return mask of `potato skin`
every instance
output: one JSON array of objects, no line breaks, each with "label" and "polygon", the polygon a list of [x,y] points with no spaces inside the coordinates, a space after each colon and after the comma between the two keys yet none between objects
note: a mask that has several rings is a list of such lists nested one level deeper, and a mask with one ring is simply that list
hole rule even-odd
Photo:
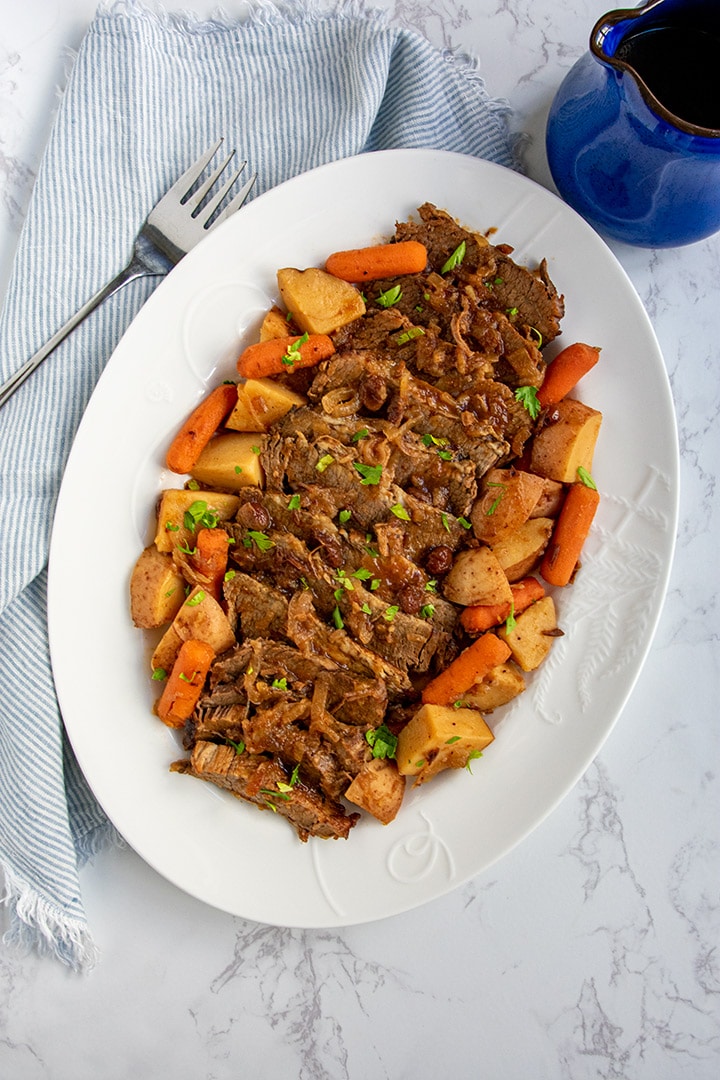
[{"label": "potato skin", "polygon": [[396,754],[397,766],[401,775],[414,776],[416,785],[423,783],[447,768],[462,768],[466,766],[471,756],[480,752],[493,740],[494,736],[480,713],[472,709],[450,707],[425,703],[415,714],[399,734]]},{"label": "potato skin", "polygon": [[511,650],[513,659],[524,672],[534,671],[541,664],[548,654],[554,641],[558,627],[555,606],[552,597],[547,595],[518,616],[514,628],[510,631],[505,627],[498,631],[498,637],[505,641]]},{"label": "potato skin", "polygon": [[455,558],[452,566],[443,583],[443,592],[446,598],[456,603],[466,606],[508,603],[512,602],[512,594],[508,580],[496,555],[487,546],[462,550]]},{"label": "potato skin", "polygon": [[365,314],[365,304],[358,289],[321,269],[312,267],[303,271],[289,267],[277,270],[277,279],[282,299],[295,324],[302,330],[314,334],[329,334]]},{"label": "potato skin", "polygon": [[591,473],[595,448],[602,421],[602,413],[574,399],[565,398],[549,410],[547,423],[534,437],[531,450],[530,465],[532,472],[549,479],[564,483],[571,483],[577,480],[580,466]]},{"label": "potato skin", "polygon": [[184,597],[184,580],[174,565],[171,554],[160,552],[153,543],[141,553],[132,572],[130,582],[130,605],[132,621],[136,627],[144,629],[155,629],[172,620],[183,603]]},{"label": "potato skin", "polygon": [[492,545],[492,550],[509,582],[514,583],[527,576],[538,564],[549,542],[555,522],[550,518],[530,518],[513,533],[504,537]]},{"label": "potato skin", "polygon": [[519,528],[530,516],[544,490],[545,482],[543,478],[526,471],[508,468],[504,469],[492,469],[483,477],[481,494],[474,504],[470,517],[476,539],[491,543]]}]

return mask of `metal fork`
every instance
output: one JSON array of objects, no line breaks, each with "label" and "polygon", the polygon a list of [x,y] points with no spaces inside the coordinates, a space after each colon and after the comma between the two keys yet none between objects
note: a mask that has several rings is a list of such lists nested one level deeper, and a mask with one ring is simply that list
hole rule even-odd
[{"label": "metal fork", "polygon": [[211,191],[234,157],[234,149],[215,170],[197,186],[204,172],[223,143],[221,138],[184,172],[151,211],[136,238],[130,262],[116,277],[100,290],[17,371],[0,388],[0,407],[6,403],[14,393],[42,362],[71,332],[82,321],[107,298],[129,282],[143,276],[162,276],[216,226],[226,219],[244,203],[256,179],[255,173],[218,213],[218,209],[235,184],[246,164],[242,161],[216,192]]}]

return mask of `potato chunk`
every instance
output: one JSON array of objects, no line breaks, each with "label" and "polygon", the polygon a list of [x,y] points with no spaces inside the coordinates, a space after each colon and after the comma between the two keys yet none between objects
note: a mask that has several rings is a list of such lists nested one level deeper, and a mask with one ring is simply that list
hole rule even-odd
[{"label": "potato chunk", "polygon": [[574,483],[578,477],[578,468],[582,467],[591,473],[595,447],[602,420],[602,413],[574,399],[565,398],[549,410],[548,422],[534,438],[531,451],[531,470],[541,476],[563,483]]},{"label": "potato chunk", "polygon": [[205,502],[208,509],[217,515],[218,522],[228,521],[234,517],[241,502],[236,495],[210,491],[181,489],[168,489],[162,493],[159,505],[155,544],[160,552],[172,552],[177,545],[182,543],[189,547],[188,542],[194,534],[195,528],[189,529],[184,524],[185,513],[197,502]]},{"label": "potato chunk", "polygon": [[293,391],[271,378],[249,379],[238,386],[238,402],[225,424],[227,428],[242,432],[265,432],[278,420],[284,416],[294,407],[299,407],[305,404],[307,399],[302,395]]},{"label": "potato chunk", "polygon": [[492,669],[489,673],[462,695],[463,703],[482,712],[489,712],[506,704],[526,689],[525,681],[520,671],[511,664],[503,663]]},{"label": "potato chunk", "polygon": [[444,580],[443,589],[445,597],[455,603],[465,606],[512,603],[512,594],[509,582],[497,557],[487,546],[462,550],[455,558],[451,569]]},{"label": "potato chunk", "polygon": [[159,551],[153,543],[140,554],[132,573],[130,583],[130,604],[132,621],[137,628],[153,629],[161,626],[174,618],[184,599],[184,580],[174,564],[170,554]]},{"label": "potato chunk", "polygon": [[472,709],[425,704],[415,714],[399,734],[396,753],[397,767],[401,775],[416,777],[415,785],[422,784],[444,769],[465,767],[472,758],[478,756],[494,737],[480,713]]},{"label": "potato chunk", "polygon": [[279,307],[274,306],[266,314],[261,325],[259,333],[259,339],[261,342],[269,339],[285,337],[290,333],[294,332],[294,326],[287,315],[279,308]]},{"label": "potato chunk", "polygon": [[345,798],[369,813],[383,824],[389,824],[398,813],[404,796],[405,780],[399,773],[394,763],[386,759],[373,758],[352,781],[345,793]]},{"label": "potato chunk", "polygon": [[506,626],[498,631],[498,637],[505,641],[511,650],[513,659],[523,671],[528,672],[534,670],[543,662],[550,650],[556,637],[559,636],[555,606],[551,596],[545,596],[517,617],[514,628],[509,632]]},{"label": "potato chunk", "polygon": [[530,518],[514,532],[491,545],[492,550],[508,581],[513,584],[528,575],[539,562],[549,542],[554,526],[553,520],[549,518]]},{"label": "potato chunk", "polygon": [[231,432],[214,437],[203,450],[197,462],[191,470],[191,475],[202,484],[231,491],[238,490],[250,486],[261,486],[264,478],[259,458],[257,437],[252,434]]},{"label": "potato chunk", "polygon": [[183,642],[190,639],[201,641],[210,646],[216,655],[220,655],[235,644],[235,636],[229,621],[220,604],[208,593],[196,586],[187,597],[181,592],[183,601],[172,623],[159,642],[152,656],[151,665],[153,670],[160,668],[169,671],[172,667]]},{"label": "potato chunk", "polygon": [[481,494],[474,504],[470,517],[475,535],[478,539],[491,543],[519,528],[530,516],[544,489],[545,479],[525,471],[510,469],[492,469],[483,477]]},{"label": "potato chunk", "polygon": [[365,304],[358,289],[321,269],[311,268],[301,271],[294,268],[284,268],[277,271],[277,279],[282,299],[295,324],[302,330],[314,334],[329,334],[365,314]]}]

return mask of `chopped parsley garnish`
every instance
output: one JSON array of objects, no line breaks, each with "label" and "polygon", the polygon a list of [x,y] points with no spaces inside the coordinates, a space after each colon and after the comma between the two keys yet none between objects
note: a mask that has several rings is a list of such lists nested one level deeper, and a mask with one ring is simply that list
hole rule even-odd
[{"label": "chopped parsley garnish", "polygon": [[183,553],[191,556],[197,554],[197,547],[190,548],[186,541],[183,541],[178,544],[178,550]]},{"label": "chopped parsley garnish", "polygon": [[466,253],[466,242],[462,241],[449,257],[443,265],[440,273],[445,274],[462,264]]},{"label": "chopped parsley garnish", "polygon": [[430,603],[423,606],[420,610],[420,614],[422,618],[431,618],[435,611],[435,605]]},{"label": "chopped parsley garnish", "polygon": [[332,464],[335,459],[331,454],[326,454],[321,457],[316,464],[315,468],[317,472],[322,473]]},{"label": "chopped parsley garnish", "polygon": [[425,587],[425,591],[436,593],[437,591],[437,580],[431,579],[426,583]]},{"label": "chopped parsley garnish", "polygon": [[185,601],[186,606],[194,607],[199,605],[204,600],[206,595],[203,590],[199,590],[196,594]]},{"label": "chopped parsley garnish", "polygon": [[518,308],[516,307],[512,307],[507,309],[506,310],[506,314],[507,314],[511,317],[515,317],[518,313]]},{"label": "chopped parsley garnish", "polygon": [[448,533],[451,531],[449,520],[447,514],[443,512],[441,515],[441,521],[443,526]]},{"label": "chopped parsley garnish", "polygon": [[287,683],[287,679],[284,677],[274,679],[272,683],[272,689],[278,689],[284,691],[288,689]]},{"label": "chopped parsley garnish", "polygon": [[239,466],[237,464],[234,468],[235,473],[238,474],[242,473],[243,469]]},{"label": "chopped parsley garnish", "polygon": [[344,623],[338,606],[336,605],[333,610],[332,615],[333,622],[336,628],[340,630],[344,628]]},{"label": "chopped parsley garnish", "polygon": [[300,508],[300,504],[301,502],[299,494],[294,494],[290,499],[288,503],[288,510],[295,510]]},{"label": "chopped parsley garnish", "polygon": [[381,583],[381,579],[373,578],[370,583],[370,591],[376,591],[380,587]]},{"label": "chopped parsley garnish", "polygon": [[174,532],[180,530],[180,526],[176,524],[169,520],[165,524],[166,531]]},{"label": "chopped parsley garnish", "polygon": [[383,470],[382,465],[367,465],[361,462],[353,462],[353,466],[362,478],[361,483],[363,486],[379,485]]},{"label": "chopped parsley garnish", "polygon": [[472,750],[469,754],[466,763],[465,767],[471,774],[472,772],[470,765],[472,761],[477,759],[483,756],[482,751],[478,750]]},{"label": "chopped parsley garnish", "polygon": [[382,616],[388,621],[393,621],[395,617],[399,610],[399,605],[392,605],[388,606]]},{"label": "chopped parsley garnish", "polygon": [[507,633],[512,633],[516,626],[516,620],[515,616],[514,603],[511,602],[511,608],[509,613],[505,622],[505,628]]},{"label": "chopped parsley garnish", "polygon": [[246,538],[243,541],[244,546],[249,547],[254,543],[262,553],[271,549],[275,546],[273,541],[268,537],[266,533],[254,530],[248,530]]},{"label": "chopped parsley garnish", "polygon": [[361,607],[361,611],[366,614],[370,615],[372,614],[372,610],[370,606],[365,602],[366,603],[363,603]]},{"label": "chopped parsley garnish", "polygon": [[464,528],[468,530],[472,528],[471,522],[462,516],[457,518],[458,523]]},{"label": "chopped parsley garnish", "polygon": [[374,758],[395,758],[397,746],[397,736],[394,735],[384,723],[378,727],[367,731],[365,735],[366,740],[371,747]]},{"label": "chopped parsley garnish", "polygon": [[167,677],[167,673],[165,669],[161,667],[158,667],[153,670],[151,678],[155,681],[164,681]]},{"label": "chopped parsley garnish", "polygon": [[530,326],[529,329],[530,333],[535,337],[535,343],[537,348],[541,350],[543,343],[543,338],[541,332],[534,327]]},{"label": "chopped parsley garnish", "polygon": [[232,570],[228,570],[224,576],[224,581],[227,582],[231,581],[236,575],[236,571]]},{"label": "chopped parsley garnish", "polygon": [[434,446],[440,447],[448,445],[448,440],[441,437],[436,437],[430,433],[426,433],[421,436],[421,440],[425,446],[429,447]]},{"label": "chopped parsley garnish", "polygon": [[352,573],[352,577],[362,581],[366,581],[372,577],[372,572],[365,568],[361,567]]},{"label": "chopped parsley garnish", "polygon": [[402,505],[398,503],[390,508],[392,513],[399,519],[405,521],[410,521],[411,517],[407,511]]},{"label": "chopped parsley garnish", "polygon": [[590,473],[581,465],[577,470],[578,480],[584,485],[594,490],[598,489]]},{"label": "chopped parsley garnish", "polygon": [[522,404],[529,414],[532,419],[536,419],[541,410],[541,406],[537,396],[537,388],[533,386],[528,385],[518,387],[515,391],[515,399]]},{"label": "chopped parsley garnish", "polygon": [[494,514],[501,502],[507,488],[502,483],[494,482],[488,482],[488,487],[495,487],[501,489],[499,493],[492,503],[488,510],[486,512],[486,516],[490,516]]},{"label": "chopped parsley garnish", "polygon": [[195,500],[185,512],[183,520],[186,529],[193,531],[199,526],[211,529],[216,527],[218,522],[218,516],[217,512],[209,508],[207,502],[203,500]]},{"label": "chopped parsley garnish", "polygon": [[402,296],[402,290],[400,285],[396,285],[377,296],[377,303],[384,308],[389,308],[398,302]]},{"label": "chopped parsley garnish", "polygon": [[251,452],[256,455],[258,455],[261,453],[261,449],[258,445],[253,445],[251,448]]},{"label": "chopped parsley garnish", "polygon": [[192,478],[187,482],[186,488],[190,490],[196,491],[200,489],[200,485],[196,479]]},{"label": "chopped parsley garnish", "polygon": [[345,524],[349,521],[352,516],[352,512],[348,509],[344,509],[339,512],[338,517],[340,524]]},{"label": "chopped parsley garnish", "polygon": [[398,335],[395,340],[398,345],[403,345],[420,336],[424,336],[425,331],[422,327],[416,326],[411,326],[410,328]]},{"label": "chopped parsley garnish", "polygon": [[437,453],[440,458],[445,461],[450,461],[454,458],[452,452],[448,450],[438,449]]},{"label": "chopped parsley garnish", "polygon": [[356,432],[352,437],[352,442],[355,443],[368,436],[369,435],[369,431],[367,427],[365,427]]},{"label": "chopped parsley garnish", "polygon": [[281,359],[283,364],[287,366],[294,366],[300,357],[300,352],[301,346],[307,342],[310,335],[306,332],[299,338],[290,344],[287,351]]},{"label": "chopped parsley garnish", "polygon": [[445,745],[451,745],[455,743],[460,740],[461,736],[452,736],[446,740]]},{"label": "chopped parsley garnish", "polygon": [[241,740],[236,742],[227,737],[226,738],[226,742],[235,749],[235,752],[240,756],[245,750],[245,743]]}]

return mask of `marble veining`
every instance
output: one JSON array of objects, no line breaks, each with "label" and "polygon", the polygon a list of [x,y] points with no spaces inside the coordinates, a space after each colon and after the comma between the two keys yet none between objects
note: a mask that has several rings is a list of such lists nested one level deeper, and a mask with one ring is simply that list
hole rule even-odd
[{"label": "marble veining", "polygon": [[[422,908],[358,928],[304,931],[262,926],[215,911],[173,888],[127,847],[98,854],[82,872],[82,888],[102,960],[87,977],[73,976],[46,956],[0,948],[0,1076],[13,1080],[124,1080],[131,1076],[169,1075],[178,1080],[295,1077],[306,1080],[433,1080],[442,1075],[478,1080],[712,1080],[720,1069],[720,903],[720,757],[716,717],[720,687],[717,463],[720,458],[720,310],[716,296],[720,270],[720,236],[683,249],[653,252],[611,244],[653,323],[670,377],[681,456],[681,507],[674,566],[656,637],[634,691],[607,743],[575,787],[537,830],[486,872]],[[597,0],[561,5],[552,0],[375,0],[379,7],[457,57],[473,56],[490,92],[511,102],[513,131],[528,133],[522,153],[529,176],[551,188],[543,144],[544,121],[558,82],[586,47],[591,26],[613,4]],[[76,47],[96,7],[95,0],[60,6],[48,0],[0,1],[0,283],[4,288],[70,50]],[[649,461],[644,488],[620,498],[608,492],[608,519],[599,521],[589,558],[602,560],[602,571],[625,585],[626,599],[604,615],[620,627],[628,652],[608,650],[601,627],[585,637],[586,663],[577,676],[578,706],[612,685],[613,674],[629,659],[653,570],[653,537],[662,534],[666,480]],[[430,821],[403,830],[394,853],[394,874],[452,873]],[[540,677],[532,682],[536,705],[553,719]],[[167,0],[168,9],[214,10],[211,0],[182,4]],[[458,829],[493,829],[500,823],[460,818]],[[584,613],[596,599],[579,590],[571,601]],[[166,388],[148,385],[142,389],[161,408]],[[246,0],[224,0],[229,15],[245,12]],[[8,917],[0,906],[0,932]]]}]

